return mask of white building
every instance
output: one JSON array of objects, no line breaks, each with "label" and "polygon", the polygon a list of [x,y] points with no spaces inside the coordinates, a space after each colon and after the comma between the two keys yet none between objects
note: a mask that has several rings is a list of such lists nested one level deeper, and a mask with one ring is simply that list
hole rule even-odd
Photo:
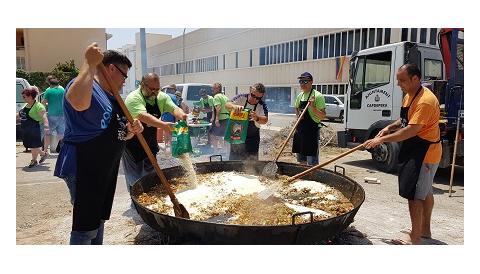
[{"label": "white building", "polygon": [[134,44],[128,44],[123,46],[119,49],[116,49],[124,54],[125,54],[132,63],[132,66],[128,72],[128,77],[125,81],[125,83],[120,94],[123,99],[125,99],[129,92],[130,92],[136,89],[136,81],[137,77],[136,68],[136,45]]},{"label": "white building", "polygon": [[[223,84],[226,95],[230,98],[239,93],[248,92],[248,87],[260,81],[267,87],[266,100],[271,111],[284,113],[293,112],[293,103],[299,88],[297,77],[306,70],[313,75],[315,88],[325,94],[345,94],[348,82],[349,58],[352,52],[367,48],[406,40],[434,45],[437,45],[437,34],[440,29],[374,28],[352,29],[353,28],[307,29],[273,29],[248,28],[244,29],[199,29],[181,36],[147,47],[148,70],[160,74],[161,86],[173,83],[210,83],[219,82]],[[136,75],[137,80],[142,76]]]}]

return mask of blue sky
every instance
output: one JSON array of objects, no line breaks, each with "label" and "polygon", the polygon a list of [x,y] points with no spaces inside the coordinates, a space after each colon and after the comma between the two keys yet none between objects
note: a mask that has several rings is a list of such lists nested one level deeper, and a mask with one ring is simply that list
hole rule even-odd
[{"label": "blue sky", "polygon": [[[121,47],[126,44],[131,43],[135,43],[135,33],[141,30],[138,28],[106,28],[106,32],[114,36],[108,40],[107,45],[107,49],[116,49]],[[153,33],[168,34],[174,36],[171,38],[179,36],[183,34],[183,28],[146,28],[146,33]],[[187,28],[186,33],[193,31],[196,28]]]}]

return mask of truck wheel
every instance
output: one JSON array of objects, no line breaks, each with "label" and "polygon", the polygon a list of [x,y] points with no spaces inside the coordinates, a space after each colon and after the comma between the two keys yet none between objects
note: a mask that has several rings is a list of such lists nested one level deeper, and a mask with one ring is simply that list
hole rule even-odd
[{"label": "truck wheel", "polygon": [[398,162],[398,157],[400,149],[400,145],[395,142],[393,143],[384,143],[371,150],[372,159],[373,159],[378,169],[384,172],[395,172],[397,168]]}]

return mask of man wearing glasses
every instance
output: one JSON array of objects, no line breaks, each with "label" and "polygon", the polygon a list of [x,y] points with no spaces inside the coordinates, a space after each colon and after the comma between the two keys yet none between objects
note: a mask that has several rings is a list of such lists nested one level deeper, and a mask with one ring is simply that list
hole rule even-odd
[{"label": "man wearing glasses", "polygon": [[312,88],[313,78],[309,72],[304,72],[298,77],[300,86],[302,91],[297,97],[295,102],[296,114],[298,118],[309,102],[311,102],[306,113],[304,115],[297,126],[293,139],[292,153],[297,153],[297,161],[302,164],[315,165],[319,162],[318,150],[319,130],[319,124],[326,115],[325,110],[325,100],[322,94],[318,91]]},{"label": "man wearing glasses", "polygon": [[[104,222],[109,219],[113,202],[121,156],[125,147],[125,141],[143,130],[142,124],[136,118],[132,126],[127,120],[113,94],[121,89],[125,81],[128,70],[132,65],[129,59],[120,52],[108,50],[103,53],[96,43],[92,43],[85,51],[85,60],[79,72],[78,76],[67,84],[63,105],[65,120],[65,129],[64,142],[57,159],[54,175],[65,180],[69,189],[73,206],[72,230],[70,237],[70,244],[103,244]],[[105,69],[105,74],[98,70]]]},{"label": "man wearing glasses", "polygon": [[262,99],[265,93],[265,88],[263,84],[257,83],[250,88],[250,93],[240,94],[234,97],[230,102],[226,103],[226,108],[230,111],[234,111],[238,113],[247,108],[251,110],[250,113],[247,136],[244,144],[230,144],[230,153],[229,160],[253,160],[258,161],[258,155],[260,139],[260,125],[268,123],[268,109],[266,104]]},{"label": "man wearing glasses", "polygon": [[[180,108],[176,106],[169,95],[160,91],[160,83],[159,76],[154,73],[149,73],[142,77],[140,87],[127,95],[125,103],[133,118],[136,118],[142,122],[144,129],[142,133],[153,154],[156,155],[159,150],[156,136],[158,127],[167,132],[171,131],[172,122],[166,122],[161,120],[162,114],[167,112],[173,114],[173,116],[179,120],[185,120],[187,116]],[[153,167],[137,138],[133,138],[127,141],[125,151],[122,158],[127,187],[129,191],[137,179],[153,171]]]}]

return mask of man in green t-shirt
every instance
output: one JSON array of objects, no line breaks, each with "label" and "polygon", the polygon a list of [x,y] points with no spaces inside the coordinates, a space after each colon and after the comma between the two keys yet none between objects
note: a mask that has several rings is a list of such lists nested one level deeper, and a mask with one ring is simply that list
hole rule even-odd
[{"label": "man in green t-shirt", "polygon": [[225,147],[225,143],[223,137],[225,133],[226,126],[227,120],[229,117],[229,112],[225,106],[228,101],[228,97],[222,93],[222,87],[221,83],[216,82],[218,83],[214,83],[212,88],[214,96],[213,95],[214,113],[211,120],[212,126],[210,130],[210,134],[212,142],[212,146],[214,150],[220,150],[219,153],[225,153],[229,150]]},{"label": "man in green t-shirt", "polygon": [[[144,129],[142,133],[153,154],[156,155],[159,149],[157,141],[157,128],[161,128],[166,131],[170,131],[173,123],[161,121],[161,117],[162,113],[168,112],[172,114],[179,120],[184,120],[188,117],[179,107],[174,104],[170,96],[160,91],[160,83],[159,76],[154,73],[149,73],[142,77],[140,87],[127,95],[125,103],[134,120],[136,118],[142,122]],[[152,165],[137,138],[132,138],[126,142],[126,147],[122,157],[127,186],[129,192],[135,181],[154,170]]]},{"label": "man in green t-shirt", "polygon": [[44,139],[45,145],[44,151],[48,153],[48,146],[50,143],[50,149],[51,153],[55,147],[55,151],[59,151],[58,143],[63,139],[65,128],[65,121],[63,109],[63,101],[65,92],[64,88],[59,85],[58,79],[53,76],[49,76],[47,80],[50,86],[50,87],[45,90],[44,94],[44,98],[42,102],[48,109],[47,116],[49,123],[50,128],[49,135],[46,135]]},{"label": "man in green t-shirt", "polygon": [[211,122],[213,114],[214,102],[214,98],[208,94],[206,89],[200,89],[199,93],[200,97],[201,97],[199,101],[200,105],[200,110],[201,112],[205,112],[207,116],[206,115],[206,120],[210,122]]},{"label": "man in green t-shirt", "polygon": [[302,92],[297,95],[295,102],[295,111],[298,118],[307,105],[310,104],[306,112],[297,126],[293,139],[292,153],[297,153],[297,161],[302,164],[314,165],[318,164],[319,160],[318,139],[319,141],[319,124],[326,115],[325,110],[325,99],[321,93],[312,87],[313,81],[312,75],[308,72],[303,72],[298,78]]}]

